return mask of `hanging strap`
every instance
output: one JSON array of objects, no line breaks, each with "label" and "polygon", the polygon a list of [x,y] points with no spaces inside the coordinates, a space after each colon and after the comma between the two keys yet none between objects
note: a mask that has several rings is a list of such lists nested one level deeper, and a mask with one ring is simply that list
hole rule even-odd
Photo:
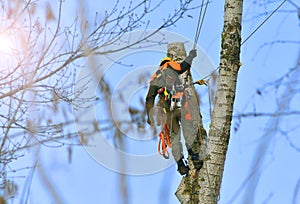
[{"label": "hanging strap", "polygon": [[165,159],[169,159],[170,155],[170,154],[167,149],[167,147],[171,147],[170,135],[169,134],[170,131],[167,123],[166,123],[163,129],[159,134],[159,138],[158,149],[159,154],[163,156]]}]

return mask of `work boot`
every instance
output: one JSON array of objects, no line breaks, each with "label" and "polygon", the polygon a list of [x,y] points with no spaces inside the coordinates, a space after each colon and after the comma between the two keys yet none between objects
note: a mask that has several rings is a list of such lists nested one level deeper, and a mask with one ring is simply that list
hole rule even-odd
[{"label": "work boot", "polygon": [[193,163],[194,167],[196,170],[200,170],[201,169],[203,165],[203,161],[201,159],[200,161],[199,154],[195,153],[190,149],[191,150],[188,150],[190,156]]},{"label": "work boot", "polygon": [[183,160],[185,158],[181,158],[177,163],[178,168],[177,170],[182,176],[187,175],[190,169],[185,163]]}]

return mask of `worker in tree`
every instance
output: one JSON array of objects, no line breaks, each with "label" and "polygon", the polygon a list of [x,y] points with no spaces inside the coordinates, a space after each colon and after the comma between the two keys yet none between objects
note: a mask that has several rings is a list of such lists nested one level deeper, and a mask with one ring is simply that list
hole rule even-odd
[{"label": "worker in tree", "polygon": [[[168,57],[162,59],[161,63],[157,71],[153,75],[150,81],[150,84],[146,98],[146,107],[148,118],[147,123],[154,127],[154,117],[151,111],[153,107],[156,96],[160,95],[158,105],[162,110],[166,117],[166,122],[169,127],[171,140],[172,154],[178,166],[178,172],[182,175],[186,175],[190,169],[184,160],[183,149],[180,139],[180,124],[182,127],[183,133],[185,140],[185,144],[195,169],[200,170],[204,162],[199,158],[199,149],[200,143],[197,137],[197,128],[193,127],[193,124],[190,112],[192,111],[188,105],[189,96],[186,92],[186,88],[190,85],[185,83],[180,79],[180,75],[185,72],[189,72],[193,59],[196,57],[197,53],[194,48],[185,59],[179,59],[174,55],[168,53]],[[158,121],[159,124],[164,121]],[[162,118],[158,116],[158,120]]]}]

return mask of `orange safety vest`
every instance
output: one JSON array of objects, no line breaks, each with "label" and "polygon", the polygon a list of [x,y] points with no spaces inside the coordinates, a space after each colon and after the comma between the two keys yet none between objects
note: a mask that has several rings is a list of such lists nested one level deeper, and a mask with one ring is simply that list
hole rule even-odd
[{"label": "orange safety vest", "polygon": [[[181,71],[181,69],[180,64],[174,61],[170,61],[163,64],[164,65],[157,67],[159,68],[157,69],[162,71],[169,67],[176,71]],[[152,81],[158,76],[156,75],[158,74],[154,73],[151,78],[150,81]]]}]

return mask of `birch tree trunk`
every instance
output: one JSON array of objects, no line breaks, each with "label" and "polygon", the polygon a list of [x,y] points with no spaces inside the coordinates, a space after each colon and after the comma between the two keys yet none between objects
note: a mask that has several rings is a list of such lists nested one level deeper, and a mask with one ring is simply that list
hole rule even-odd
[{"label": "birch tree trunk", "polygon": [[198,173],[195,178],[188,177],[184,178],[178,188],[176,195],[181,203],[185,203],[194,204],[198,203],[205,204],[216,204],[218,200],[224,167],[230,136],[230,131],[236,88],[237,77],[239,68],[241,66],[240,59],[241,33],[241,24],[243,0],[225,0],[224,13],[224,27],[223,27],[219,75],[215,101],[213,113],[212,114],[208,140],[208,152],[210,156],[210,160],[205,161],[202,169]]}]

